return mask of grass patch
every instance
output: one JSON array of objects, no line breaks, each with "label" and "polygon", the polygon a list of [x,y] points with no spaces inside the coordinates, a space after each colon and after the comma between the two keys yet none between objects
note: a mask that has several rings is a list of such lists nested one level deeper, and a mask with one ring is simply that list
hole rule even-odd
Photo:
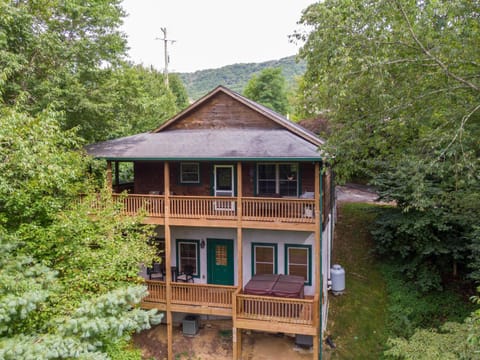
[{"label": "grass patch", "polygon": [[400,270],[401,264],[384,261],[373,254],[374,244],[370,231],[377,215],[379,206],[359,203],[344,203],[339,208],[332,257],[332,264],[339,263],[346,269],[346,294],[339,296],[329,295],[330,305],[327,333],[331,336],[337,348],[331,349],[327,344],[323,345],[323,359],[385,359],[383,353],[387,348],[387,338],[410,337],[417,328],[427,328],[438,327],[447,321],[462,322],[476,307],[468,301],[468,296],[461,291],[461,284],[453,282],[442,291],[434,291],[423,294],[412,282],[406,281]]},{"label": "grass patch", "polygon": [[374,205],[347,203],[339,207],[332,257],[332,264],[339,263],[344,267],[346,274],[346,294],[337,297],[329,294],[330,306],[327,332],[331,336],[337,348],[332,349],[324,343],[324,359],[381,359],[387,338],[387,294],[385,281],[378,264],[371,251],[373,244],[369,229],[375,218],[376,214]]}]

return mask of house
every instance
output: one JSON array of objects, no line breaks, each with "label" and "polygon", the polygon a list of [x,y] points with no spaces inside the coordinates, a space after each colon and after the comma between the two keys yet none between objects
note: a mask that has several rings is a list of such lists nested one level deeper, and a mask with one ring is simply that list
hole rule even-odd
[{"label": "house", "polygon": [[[315,135],[271,110],[224,87],[220,86],[162,125],[154,131],[91,145],[87,149],[90,155],[107,160],[107,178],[113,189],[112,196],[123,202],[125,214],[143,213],[145,224],[156,224],[157,244],[163,255],[162,276],[146,281],[149,293],[141,305],[147,308],[155,308],[166,313],[169,358],[172,358],[172,323],[188,314],[231,317],[233,324],[233,358],[241,358],[242,330],[292,333],[312,337],[315,360],[321,350],[321,340],[326,324],[328,302],[327,291],[335,208],[332,170],[322,152],[323,141]],[[189,282],[180,282],[181,273],[187,273]],[[127,196],[120,196],[119,192],[127,190]]]}]

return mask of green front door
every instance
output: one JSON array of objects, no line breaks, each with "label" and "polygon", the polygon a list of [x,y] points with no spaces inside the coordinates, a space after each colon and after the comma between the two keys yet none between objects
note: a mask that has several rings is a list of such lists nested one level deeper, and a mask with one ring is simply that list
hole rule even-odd
[{"label": "green front door", "polygon": [[209,284],[228,285],[234,285],[234,274],[233,251],[233,240],[219,239],[207,239],[207,272],[208,276],[207,279]]}]

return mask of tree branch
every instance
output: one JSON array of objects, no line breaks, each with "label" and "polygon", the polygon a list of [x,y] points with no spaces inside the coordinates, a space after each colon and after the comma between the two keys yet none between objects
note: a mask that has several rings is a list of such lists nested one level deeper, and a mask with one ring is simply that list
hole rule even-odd
[{"label": "tree branch", "polygon": [[447,65],[443,63],[440,59],[432,54],[422,43],[416,35],[415,31],[414,31],[411,23],[405,11],[401,5],[398,0],[395,1],[395,2],[406,22],[410,33],[417,44],[423,52],[425,54],[439,65],[446,74],[448,76],[466,85],[470,88],[476,91],[480,91],[480,87],[469,81],[453,73],[448,69]]}]

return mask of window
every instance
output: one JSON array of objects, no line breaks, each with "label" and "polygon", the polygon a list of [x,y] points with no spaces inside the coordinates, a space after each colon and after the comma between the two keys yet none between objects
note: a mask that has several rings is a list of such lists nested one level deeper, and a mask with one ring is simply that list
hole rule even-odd
[{"label": "window", "polygon": [[256,274],[277,274],[277,244],[259,243],[252,243],[252,276]]},{"label": "window", "polygon": [[295,275],[304,277],[306,285],[311,285],[311,245],[293,245],[285,244],[285,274],[291,275]]},{"label": "window", "polygon": [[257,194],[278,194],[284,196],[298,196],[298,181],[299,175],[298,168],[298,164],[293,164],[289,163],[285,164],[258,164],[257,169]]},{"label": "window", "polygon": [[200,276],[199,258],[200,260],[199,247],[199,240],[177,240],[177,268],[179,272],[183,272],[186,266],[190,266],[193,270],[193,274],[196,278]]},{"label": "window", "polygon": [[181,163],[180,166],[180,182],[183,183],[194,183],[196,184],[200,183],[200,170],[199,163]]}]

